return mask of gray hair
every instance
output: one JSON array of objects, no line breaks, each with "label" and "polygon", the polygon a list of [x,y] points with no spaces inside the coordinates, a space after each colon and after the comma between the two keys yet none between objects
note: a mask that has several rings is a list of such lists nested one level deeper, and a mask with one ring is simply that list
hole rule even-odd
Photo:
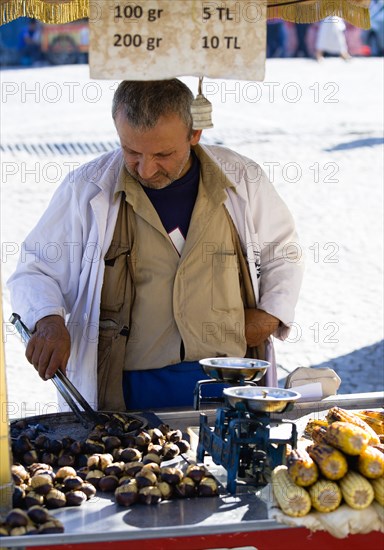
[{"label": "gray hair", "polygon": [[192,132],[192,125],[191,104],[194,98],[190,89],[178,79],[168,79],[170,80],[147,81],[122,81],[116,90],[114,95],[112,107],[112,116],[115,121],[118,112],[122,109],[125,116],[129,124],[138,129],[151,129],[156,125],[160,117],[172,114],[177,114],[185,123],[190,133]]}]

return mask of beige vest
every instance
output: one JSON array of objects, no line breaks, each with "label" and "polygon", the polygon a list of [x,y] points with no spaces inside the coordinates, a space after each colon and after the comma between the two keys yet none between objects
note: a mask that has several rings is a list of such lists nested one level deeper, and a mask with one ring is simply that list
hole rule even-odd
[{"label": "beige vest", "polygon": [[[208,158],[201,158],[201,176],[198,194],[184,248],[179,256],[151,203],[139,184],[123,169],[116,189],[125,191],[125,200],[122,200],[113,240],[105,259],[106,264],[101,303],[98,370],[99,408],[122,409],[122,371],[160,368],[184,360],[190,361],[213,356],[244,356],[247,349],[244,334],[244,310],[238,261],[232,223],[224,206],[226,186],[231,185],[217,166]],[[181,355],[182,341],[186,355]]]}]

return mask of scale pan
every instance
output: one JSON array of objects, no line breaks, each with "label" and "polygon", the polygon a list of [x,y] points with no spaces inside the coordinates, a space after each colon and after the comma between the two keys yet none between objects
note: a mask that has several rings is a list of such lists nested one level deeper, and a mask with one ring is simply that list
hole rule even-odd
[{"label": "scale pan", "polygon": [[284,411],[288,404],[291,404],[301,397],[301,394],[291,390],[270,387],[254,386],[238,386],[240,387],[225,388],[223,392],[230,406],[234,408],[239,408],[239,404],[245,407],[248,412],[280,412]]},{"label": "scale pan", "polygon": [[241,383],[245,381],[256,381],[260,380],[270,366],[269,362],[261,360],[247,358],[227,357],[222,357],[218,358],[208,358],[200,360],[199,362],[202,367],[204,372],[211,378],[221,382],[230,383]]}]

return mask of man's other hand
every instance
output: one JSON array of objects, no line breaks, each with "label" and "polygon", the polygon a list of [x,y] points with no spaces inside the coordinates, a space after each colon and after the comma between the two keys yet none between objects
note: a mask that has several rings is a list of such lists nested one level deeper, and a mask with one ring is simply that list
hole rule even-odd
[{"label": "man's other hand", "polygon": [[64,373],[70,354],[70,336],[65,324],[64,319],[58,315],[52,315],[42,318],[37,322],[35,331],[32,335],[28,343],[26,350],[26,357],[38,372],[40,377],[45,380],[52,378],[56,371],[60,368]]},{"label": "man's other hand", "polygon": [[257,346],[263,343],[272,333],[276,331],[280,323],[279,319],[264,311],[259,309],[245,309],[245,336],[248,346],[253,347]]}]

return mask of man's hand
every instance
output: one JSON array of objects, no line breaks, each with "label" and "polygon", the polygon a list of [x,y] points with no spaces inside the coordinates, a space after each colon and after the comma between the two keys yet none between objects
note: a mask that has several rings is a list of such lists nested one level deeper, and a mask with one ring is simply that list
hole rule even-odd
[{"label": "man's hand", "polygon": [[259,309],[245,309],[245,336],[248,346],[253,347],[260,345],[278,328],[280,322],[279,319],[264,311]]},{"label": "man's hand", "polygon": [[26,356],[28,360],[35,368],[38,372],[40,377],[45,380],[53,377],[56,371],[60,368],[65,373],[65,368],[70,355],[70,336],[65,324],[64,319],[58,315],[52,315],[43,318],[36,323],[36,330],[31,337],[26,348]]}]

